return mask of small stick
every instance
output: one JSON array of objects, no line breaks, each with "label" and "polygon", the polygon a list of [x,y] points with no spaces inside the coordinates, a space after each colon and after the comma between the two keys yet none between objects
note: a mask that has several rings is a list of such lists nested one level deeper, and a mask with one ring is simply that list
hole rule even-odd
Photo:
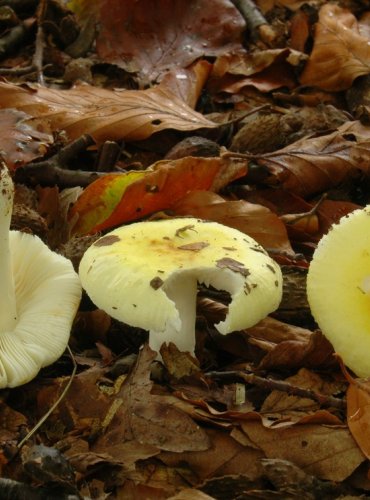
[{"label": "small stick", "polygon": [[323,406],[328,406],[343,410],[346,408],[346,403],[344,400],[330,396],[324,395],[308,389],[304,389],[290,384],[291,383],[265,378],[252,374],[248,374],[241,371],[228,371],[220,372],[212,371],[205,374],[205,375],[212,378],[221,379],[242,379],[247,383],[253,385],[269,390],[277,390],[288,393],[290,395],[299,396],[305,398],[311,399]]},{"label": "small stick", "polygon": [[120,157],[122,148],[117,142],[111,141],[105,141],[101,148],[100,148],[96,165],[96,170],[100,172],[105,172],[112,171],[115,166],[117,161]]},{"label": "small stick", "polygon": [[44,85],[43,64],[44,40],[44,34],[42,24],[45,15],[46,7],[46,0],[40,0],[39,6],[37,10],[37,29],[35,43],[35,50],[33,58],[33,66],[35,66],[37,74],[37,80],[40,85]]},{"label": "small stick", "polygon": [[286,224],[293,224],[305,218],[309,218],[315,215],[316,215],[317,212],[320,206],[327,197],[327,193],[324,193],[313,207],[308,211],[303,213],[295,214],[287,214],[280,217]]},{"label": "small stick", "polygon": [[20,183],[26,183],[33,186],[37,185],[46,186],[52,186],[56,185],[61,188],[74,187],[79,186],[84,188],[99,178],[107,174],[108,173],[76,170],[69,170],[58,167],[45,161],[45,162],[34,164],[30,164],[24,167],[20,167],[16,170],[14,178],[15,182]]},{"label": "small stick", "polygon": [[276,34],[255,4],[252,0],[232,0],[232,2],[239,11],[244,18],[251,33],[251,37],[253,41],[259,38],[264,42],[270,45],[276,38]]},{"label": "small stick", "polygon": [[27,23],[22,23],[12,28],[6,35],[5,35],[0,38],[0,57],[3,58],[20,46],[24,43],[25,38],[28,32],[28,28]]},{"label": "small stick", "polygon": [[71,187],[78,186],[85,187],[99,177],[107,173],[76,170],[70,170],[63,167],[79,153],[83,151],[88,147],[94,144],[94,140],[89,135],[85,134],[76,140],[62,148],[53,156],[46,160],[38,162],[30,163],[25,166],[20,167],[16,169],[14,177],[15,182],[22,183],[28,183],[32,185],[39,185],[48,186],[57,185],[61,187]]},{"label": "small stick", "polygon": [[26,66],[13,68],[0,68],[0,75],[20,76],[23,75],[30,74],[36,71],[36,67],[32,65],[31,65]]}]

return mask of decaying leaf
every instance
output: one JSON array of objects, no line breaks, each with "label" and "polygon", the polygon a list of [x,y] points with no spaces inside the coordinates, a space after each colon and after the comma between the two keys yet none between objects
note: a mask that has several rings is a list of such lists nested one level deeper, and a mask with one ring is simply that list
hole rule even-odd
[{"label": "decaying leaf", "polygon": [[356,77],[370,73],[370,39],[360,33],[359,27],[356,18],[350,11],[332,3],[327,3],[322,6],[319,13],[319,19],[315,31],[313,51],[301,76],[301,84],[306,85],[314,85],[326,90],[336,91],[348,89]]},{"label": "decaying leaf", "polygon": [[146,90],[109,90],[87,85],[82,85],[66,90],[53,89],[40,86],[28,87],[23,87],[8,83],[0,82],[0,108],[14,108],[24,112],[36,118],[42,117],[50,122],[52,130],[65,130],[71,140],[79,137],[84,134],[90,134],[96,141],[113,140],[139,141],[147,138],[156,132],[170,128],[178,130],[196,130],[200,128],[211,128],[217,126],[192,109],[168,90],[160,85]]},{"label": "decaying leaf", "polygon": [[216,60],[211,73],[208,88],[212,93],[225,92],[233,94],[238,92],[245,87],[250,86],[256,87],[262,92],[267,92],[281,87],[294,88],[296,85],[296,80],[293,68],[307,58],[304,54],[288,49],[272,49],[268,50],[249,53],[242,50],[220,55]]},{"label": "decaying leaf", "polygon": [[125,447],[130,446],[138,450],[143,446],[147,448],[151,447],[153,456],[161,450],[180,452],[187,450],[207,450],[210,445],[209,440],[204,430],[199,427],[188,415],[173,405],[170,397],[149,394],[153,385],[150,379],[150,365],[156,354],[145,345],[139,356],[138,360],[130,376],[126,379],[117,395],[122,403],[110,423],[105,434],[99,438],[94,446],[94,452],[108,452],[117,458],[124,456]]},{"label": "decaying leaf", "polygon": [[264,457],[264,453],[250,442],[248,447],[241,444],[226,432],[218,432],[211,428],[206,431],[212,444],[208,450],[199,452],[185,452],[181,455],[168,452],[162,452],[159,456],[160,460],[170,466],[177,466],[183,463],[195,474],[199,482],[211,477],[218,477],[231,474],[244,474],[251,480],[259,477],[261,470],[261,466],[259,460]]},{"label": "decaying leaf", "polygon": [[348,381],[350,382],[347,391],[347,418],[348,426],[353,436],[361,450],[368,459],[370,458],[370,431],[369,427],[370,409],[370,385],[367,380],[353,379],[351,377],[347,377]]},{"label": "decaying leaf", "polygon": [[342,481],[346,478],[364,461],[365,457],[357,446],[349,431],[345,428],[341,428],[309,424],[296,426],[284,429],[267,429],[257,422],[246,421],[241,424],[242,429],[250,440],[270,458],[279,458],[291,461],[308,473],[323,479],[335,481]]},{"label": "decaying leaf", "polygon": [[244,20],[232,3],[225,0],[214,0],[210,11],[208,0],[191,0],[185,3],[181,0],[124,0],[102,0],[99,17],[100,30],[97,42],[97,51],[102,60],[118,65],[128,71],[138,73],[141,82],[148,82],[175,65],[184,68],[201,56],[214,56],[225,51],[241,47],[242,33],[245,27]]},{"label": "decaying leaf", "polygon": [[200,59],[187,68],[181,68],[175,67],[164,75],[161,81],[161,85],[170,91],[193,109],[195,108],[202,91],[208,78],[212,68],[212,65],[207,61]]},{"label": "decaying leaf", "polygon": [[71,209],[70,216],[73,226],[73,232],[80,234],[99,231],[120,224],[141,218],[156,211],[167,209],[189,192],[196,189],[219,189],[232,180],[245,174],[246,167],[244,162],[232,162],[218,158],[199,158],[188,157],[177,160],[164,160],[156,163],[150,169],[140,172],[130,172],[126,174],[111,174],[96,181],[88,186]]},{"label": "decaying leaf", "polygon": [[284,148],[273,153],[266,154],[258,158],[258,163],[266,167],[274,177],[271,178],[271,184],[280,184],[285,189],[303,197],[312,195],[337,186],[345,180],[360,173],[369,175],[370,167],[370,129],[359,122],[354,121],[345,123],[334,132],[330,134],[318,137],[302,139]]},{"label": "decaying leaf", "polygon": [[0,110],[0,126],[2,131],[0,139],[0,152],[9,169],[13,170],[28,163],[36,158],[44,156],[53,142],[53,137],[47,120],[32,120],[32,117],[23,112],[12,109]]},{"label": "decaying leaf", "polygon": [[278,216],[267,208],[255,203],[249,203],[243,200],[233,201],[229,201],[225,200],[219,195],[210,191],[192,191],[179,200],[172,208],[176,215],[188,215],[214,221],[239,230],[250,236],[267,249],[277,249],[283,252],[291,253],[292,249],[289,241],[285,226]]}]

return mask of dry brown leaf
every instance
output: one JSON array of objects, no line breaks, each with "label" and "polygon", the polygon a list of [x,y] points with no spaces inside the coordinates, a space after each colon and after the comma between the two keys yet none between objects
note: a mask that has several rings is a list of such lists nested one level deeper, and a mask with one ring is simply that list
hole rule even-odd
[{"label": "dry brown leaf", "polygon": [[325,90],[336,91],[348,89],[356,77],[370,73],[370,39],[360,33],[358,22],[355,17],[350,11],[332,3],[328,3],[322,6],[319,13],[319,19],[315,30],[314,47],[307,64],[300,78],[302,85],[317,86]]},{"label": "dry brown leaf", "polygon": [[[263,403],[260,411],[264,413],[275,414],[277,419],[281,419],[285,416],[301,419],[303,415],[310,415],[320,407],[319,403],[311,399],[292,395],[286,392],[274,390],[267,397]],[[345,382],[332,382],[324,379],[318,374],[303,367],[294,375],[285,379],[284,382],[290,383],[294,386],[309,390],[327,396],[332,396],[344,390]]]},{"label": "dry brown leaf", "polygon": [[273,177],[269,181],[274,185],[278,184],[286,190],[303,197],[315,194],[337,186],[345,180],[360,173],[369,175],[370,169],[370,128],[363,126],[359,121],[352,121],[344,124],[333,133],[319,137],[302,139],[278,151],[260,156],[257,160],[258,164],[267,167]]},{"label": "dry brown leaf", "polygon": [[207,191],[193,191],[179,201],[171,207],[176,215],[190,215],[214,221],[236,229],[250,236],[267,249],[275,249],[282,252],[293,253],[288,237],[285,226],[278,216],[267,208],[256,204],[241,200],[237,201],[226,201],[220,196],[215,193]]},{"label": "dry brown leaf", "polygon": [[358,445],[367,458],[370,459],[370,385],[369,381],[357,379],[349,379],[350,383],[347,392],[347,418],[348,426],[352,434]]},{"label": "dry brown leaf", "polygon": [[290,461],[308,473],[323,479],[334,481],[343,481],[366,459],[347,429],[319,425],[305,424],[283,429],[268,429],[258,422],[246,421],[241,423],[241,427],[251,441],[263,451],[268,458],[279,458]]},{"label": "dry brown leaf", "polygon": [[161,81],[161,86],[165,87],[193,109],[195,108],[204,86],[212,69],[212,64],[204,60],[199,60],[187,68],[179,68],[177,67],[165,74]]},{"label": "dry brown leaf", "polygon": [[111,454],[117,459],[121,456],[121,462],[125,462],[124,457],[125,447],[133,447],[138,450],[143,447],[152,451],[153,456],[158,450],[170,450],[178,453],[187,450],[206,450],[210,444],[206,434],[187,414],[174,406],[170,397],[155,395],[150,394],[153,385],[150,379],[150,366],[156,354],[150,350],[148,346],[144,346],[139,355],[135,366],[130,375],[125,381],[116,397],[122,403],[110,423],[104,435],[99,438],[94,446],[94,451],[100,453],[106,452]]},{"label": "dry brown leaf", "polygon": [[156,132],[169,128],[185,131],[217,127],[214,123],[206,119],[161,85],[145,90],[109,90],[87,85],[81,85],[68,90],[53,89],[40,86],[28,87],[23,87],[8,83],[0,82],[0,108],[15,108],[35,117],[43,117],[50,122],[52,130],[65,130],[71,140],[79,137],[84,134],[90,134],[96,141],[113,140],[139,141],[147,138]]},{"label": "dry brown leaf", "polygon": [[[302,366],[319,368],[325,366],[332,366],[336,363],[332,346],[326,338],[318,331],[312,333],[307,341],[295,341],[289,340],[281,342],[269,350],[262,360],[259,365],[259,369],[290,368],[297,368]],[[264,345],[252,338],[250,342],[263,348]]]},{"label": "dry brown leaf", "polygon": [[323,200],[317,210],[318,215],[320,223],[320,233],[321,235],[325,234],[334,223],[338,223],[341,218],[355,210],[361,208],[360,205],[351,202],[339,200],[327,200]]},{"label": "dry brown leaf", "polygon": [[243,446],[234,439],[227,433],[223,431],[212,429],[206,429],[212,446],[207,451],[195,452],[185,452],[180,455],[175,453],[163,452],[157,457],[169,466],[176,466],[182,464],[187,464],[187,467],[197,476],[200,481],[213,477],[218,477],[229,474],[245,474],[248,478],[252,480],[260,476],[262,468],[258,461],[265,456],[261,450],[253,446],[252,442],[250,446]]},{"label": "dry brown leaf", "polygon": [[207,495],[199,490],[192,489],[188,488],[186,488],[174,496],[172,496],[167,500],[214,500],[214,497],[209,497],[211,496]]},{"label": "dry brown leaf", "polygon": [[184,352],[180,351],[174,343],[170,342],[171,343],[163,343],[160,349],[160,353],[165,367],[169,374],[176,379],[180,379],[200,372],[199,364],[196,358],[192,357],[189,352]]},{"label": "dry brown leaf", "polygon": [[[103,421],[112,403],[110,397],[99,389],[99,384],[102,384],[106,370],[95,366],[75,375],[72,381],[71,386],[66,396],[54,412],[48,421],[49,425],[59,427],[63,424],[65,432],[73,429],[81,431],[86,430],[91,433],[94,426]],[[38,411],[41,416],[49,409],[62,392],[66,382],[66,377],[55,378],[52,383],[41,388],[37,394]]]},{"label": "dry brown leaf", "polygon": [[14,169],[25,164],[34,159],[44,156],[53,142],[53,136],[46,120],[32,120],[32,117],[23,112],[12,109],[0,110],[0,126],[1,130],[0,145],[1,156],[6,162],[9,169]]},{"label": "dry brown leaf", "polygon": [[254,86],[262,92],[267,92],[282,87],[292,88],[296,86],[296,80],[293,68],[306,58],[304,54],[288,49],[269,49],[271,50],[257,51],[248,54],[246,51],[240,51],[222,54],[216,60],[213,67],[208,84],[209,91],[213,93],[221,92],[236,93],[247,86]]},{"label": "dry brown leaf", "polygon": [[137,72],[139,80],[143,83],[153,80],[173,66],[187,67],[190,63],[203,56],[212,56],[241,47],[242,33],[245,28],[245,21],[232,3],[226,0],[213,0],[211,10],[208,0],[191,0],[187,2],[180,0],[124,0],[102,0],[99,17],[100,30],[97,40],[97,52],[101,59],[121,67],[130,72]]}]

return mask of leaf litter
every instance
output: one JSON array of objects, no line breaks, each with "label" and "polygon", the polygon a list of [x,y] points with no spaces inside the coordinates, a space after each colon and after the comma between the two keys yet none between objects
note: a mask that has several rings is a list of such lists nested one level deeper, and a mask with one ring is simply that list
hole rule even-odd
[{"label": "leaf litter", "polygon": [[[281,266],[285,280],[281,308],[251,328],[222,337],[212,326],[225,318],[229,294],[199,285],[197,304],[197,357],[179,351],[174,344],[161,346],[162,363],[146,344],[147,332],[118,322],[83,298],[69,341],[78,370],[72,378],[73,363],[66,354],[27,385],[4,391],[1,403],[0,496],[12,498],[135,498],[187,500],[258,498],[351,498],[369,496],[369,389],[367,381],[349,375],[312,319],[305,292],[305,278],[315,245],[340,217],[369,202],[369,174],[368,17],[364,3],[308,2],[309,13],[300,1],[257,0],[251,12],[242,8],[249,2],[214,1],[211,13],[207,1],[175,2],[172,11],[164,0],[130,2],[73,0],[69,2],[49,2],[42,25],[48,36],[44,41],[44,67],[29,59],[37,39],[1,57],[7,80],[0,82],[1,155],[18,184],[12,227],[40,235],[51,247],[70,257],[76,269],[85,249],[108,229],[138,220],[191,216],[223,223],[255,238]],[[69,383],[69,390],[43,424],[23,444],[22,440],[53,406]],[[30,15],[25,6],[13,6],[13,24]],[[218,264],[244,272],[249,268],[231,259]],[[200,240],[188,253],[200,251],[204,242]],[[67,65],[75,61],[75,80]],[[7,25],[0,39],[5,45]]]}]

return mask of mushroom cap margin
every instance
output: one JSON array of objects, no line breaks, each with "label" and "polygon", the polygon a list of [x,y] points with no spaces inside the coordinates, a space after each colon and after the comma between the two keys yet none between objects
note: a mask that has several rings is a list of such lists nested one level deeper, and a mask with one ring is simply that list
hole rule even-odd
[{"label": "mushroom cap margin", "polygon": [[280,268],[257,242],[240,231],[217,223],[191,218],[179,218],[166,220],[139,222],[115,229],[95,242],[85,253],[81,261],[79,272],[82,284],[93,302],[113,317],[133,326],[137,326],[147,330],[164,331],[169,323],[178,329],[180,320],[175,304],[165,295],[166,281],[176,279],[180,283],[181,273],[193,273],[195,280],[229,292],[232,298],[225,321],[215,326],[222,334],[252,326],[278,307],[282,292],[282,278]]},{"label": "mushroom cap margin", "polygon": [[335,350],[342,358],[345,364],[361,377],[370,377],[370,295],[363,290],[364,280],[370,276],[370,206],[363,209],[359,209],[342,218],[338,224],[333,225],[329,232],[320,240],[312,258],[307,277],[307,296],[311,311],[317,323],[324,334],[332,344]]}]

